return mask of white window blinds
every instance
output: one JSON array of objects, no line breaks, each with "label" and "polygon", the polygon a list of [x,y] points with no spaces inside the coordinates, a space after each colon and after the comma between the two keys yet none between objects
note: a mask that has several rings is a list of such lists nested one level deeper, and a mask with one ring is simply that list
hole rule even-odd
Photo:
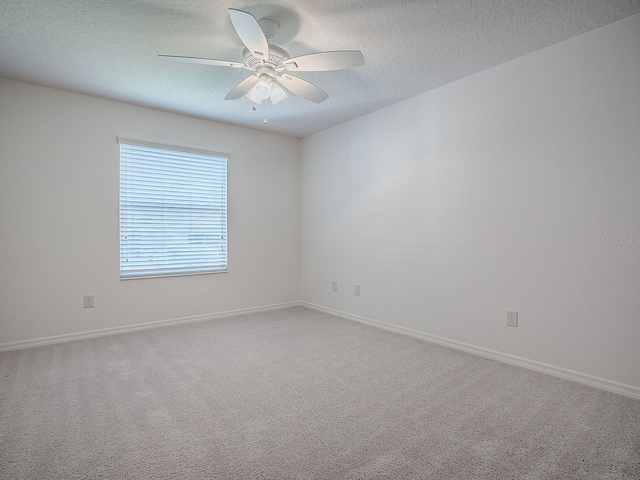
[{"label": "white window blinds", "polygon": [[130,278],[223,272],[227,270],[227,157],[223,155],[117,138],[120,145],[120,279]]}]

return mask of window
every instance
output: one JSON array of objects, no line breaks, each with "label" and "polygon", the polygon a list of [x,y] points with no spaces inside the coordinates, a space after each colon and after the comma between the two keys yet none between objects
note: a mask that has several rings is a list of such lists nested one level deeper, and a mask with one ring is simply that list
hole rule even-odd
[{"label": "window", "polygon": [[120,279],[145,277],[225,272],[227,268],[227,156],[213,153],[117,138],[120,145]]}]

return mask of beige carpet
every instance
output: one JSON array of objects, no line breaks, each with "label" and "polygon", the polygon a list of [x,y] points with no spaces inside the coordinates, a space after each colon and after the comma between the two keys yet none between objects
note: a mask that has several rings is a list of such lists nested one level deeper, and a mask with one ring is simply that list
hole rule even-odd
[{"label": "beige carpet", "polygon": [[571,382],[481,358],[302,308],[289,309],[4,353],[0,354],[0,478],[5,479],[206,479],[640,479],[640,402]]}]

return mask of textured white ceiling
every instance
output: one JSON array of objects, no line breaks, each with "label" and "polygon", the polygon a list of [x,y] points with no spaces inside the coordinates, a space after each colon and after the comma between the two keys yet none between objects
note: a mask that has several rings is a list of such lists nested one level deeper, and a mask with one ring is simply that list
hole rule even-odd
[{"label": "textured white ceiling", "polygon": [[[640,12],[640,0],[272,0],[268,2],[200,0],[0,0],[0,76],[8,78],[148,106],[297,137],[302,137],[623,18]],[[269,17],[281,25],[272,42],[286,49],[293,56],[315,52],[348,49],[362,50],[366,65],[346,71],[297,73],[329,93],[330,98],[319,105],[291,96],[276,106],[267,107],[268,125],[263,125],[261,108],[254,112],[250,100],[224,101],[227,92],[250,73],[246,70],[171,62],[157,58],[158,54],[205,57],[242,62],[242,45],[229,20],[227,8],[243,9],[258,18]]]}]

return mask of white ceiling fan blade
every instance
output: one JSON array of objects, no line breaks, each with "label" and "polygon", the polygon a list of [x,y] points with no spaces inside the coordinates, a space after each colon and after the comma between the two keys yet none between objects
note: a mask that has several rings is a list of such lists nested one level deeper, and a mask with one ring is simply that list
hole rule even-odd
[{"label": "white ceiling fan blade", "polygon": [[319,103],[327,99],[329,95],[318,87],[306,81],[294,76],[283,74],[279,79],[279,83],[287,90],[303,98],[314,102]]},{"label": "white ceiling fan blade", "polygon": [[175,61],[207,65],[222,66],[227,66],[235,68],[241,68],[245,66],[243,63],[228,61],[194,57],[179,56],[167,55],[159,55],[159,57],[165,59]]},{"label": "white ceiling fan blade", "polygon": [[268,42],[256,19],[250,14],[246,12],[234,9],[229,9],[229,15],[234,28],[242,41],[250,52],[257,58],[265,60],[269,58],[269,49]]},{"label": "white ceiling fan blade", "polygon": [[254,85],[257,81],[257,77],[253,76],[252,75],[238,84],[233,88],[229,91],[224,100],[234,100],[240,98],[249,92]]},{"label": "white ceiling fan blade", "polygon": [[354,51],[342,51],[322,52],[305,55],[286,60],[284,63],[289,70],[304,71],[324,71],[345,69],[364,65],[364,58],[362,52],[353,50]]}]

